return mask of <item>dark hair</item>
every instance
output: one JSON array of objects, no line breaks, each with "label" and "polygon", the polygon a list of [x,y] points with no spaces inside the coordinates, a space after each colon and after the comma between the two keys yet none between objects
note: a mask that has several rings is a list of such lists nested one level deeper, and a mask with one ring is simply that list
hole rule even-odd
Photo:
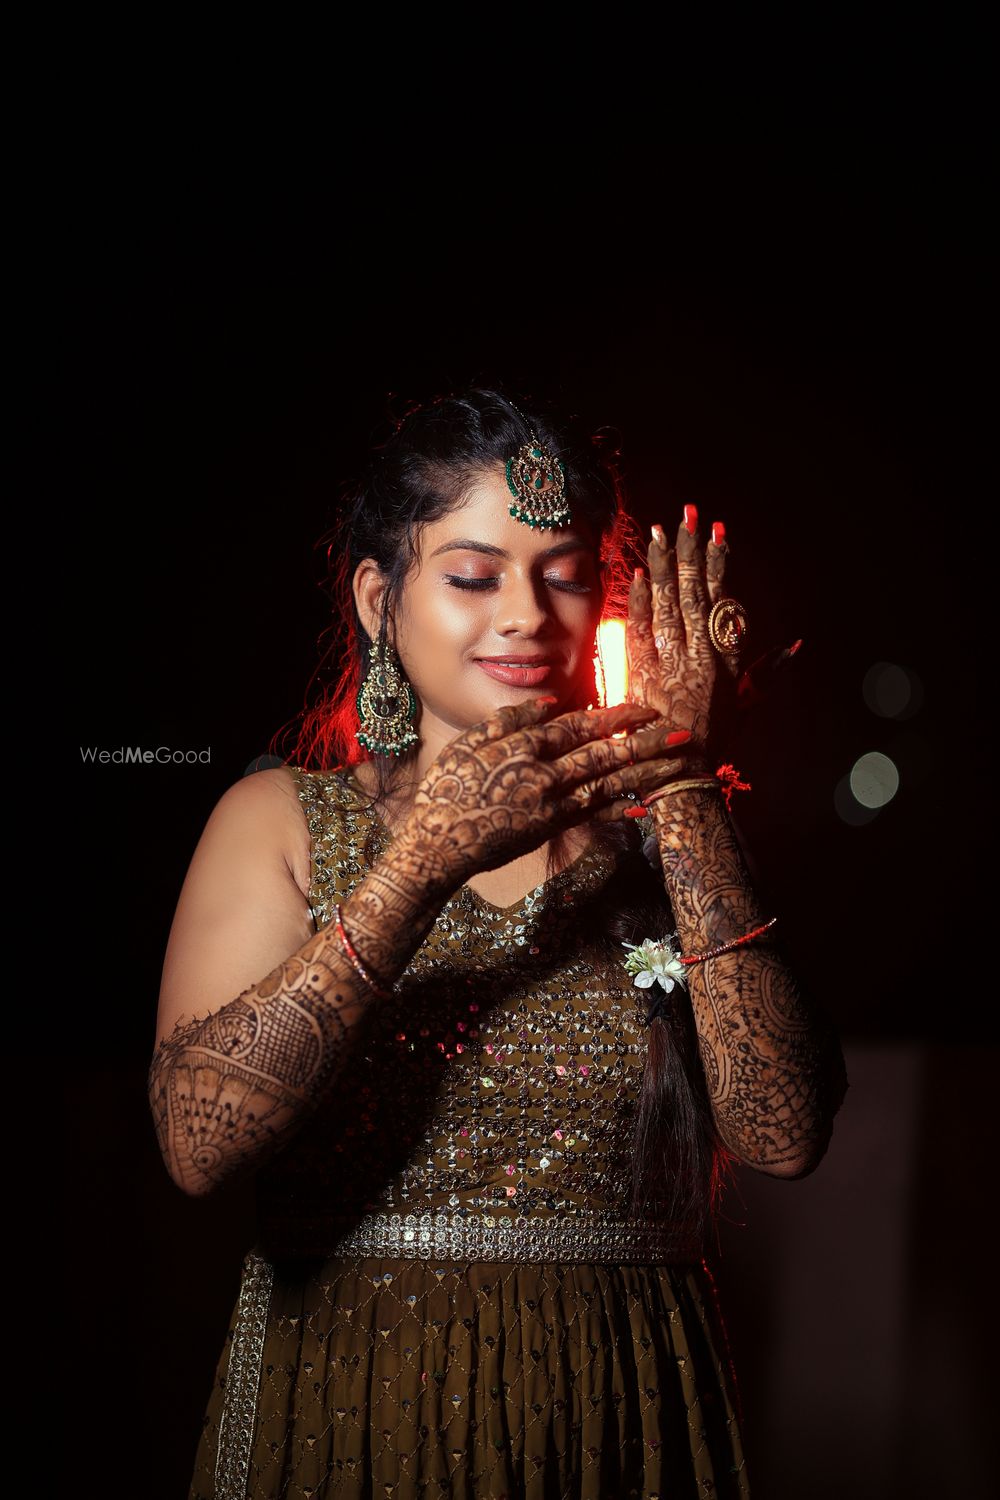
[{"label": "dark hair", "polygon": [[[646,561],[638,528],[625,509],[620,443],[616,428],[590,429],[577,415],[555,415],[539,403],[514,405],[500,389],[472,387],[410,406],[402,417],[390,419],[389,437],[373,447],[359,476],[343,483],[336,522],[317,545],[326,546],[328,590],[334,605],[329,640],[306,694],[331,662],[331,683],[303,713],[288,763],[326,770],[368,759],[376,775],[375,806],[404,783],[415,754],[369,755],[358,744],[356,698],[372,644],[357,613],[352,582],[360,560],[373,557],[386,580],[379,631],[381,640],[417,553],[419,528],[458,507],[473,484],[535,435],[562,460],[574,517],[589,521],[599,542],[604,616],[624,618],[633,565]],[[702,1233],[717,1204],[726,1153],[715,1131],[690,1006],[675,1004],[651,1023],[633,1153],[632,1212],[651,1211]],[[642,846],[634,826],[624,822],[593,822],[592,837],[622,857],[613,900],[600,913],[602,940],[618,961],[625,957],[621,944],[664,934],[675,926],[652,839]],[[574,706],[587,707],[604,696],[589,668],[577,685]],[[550,875],[566,856],[564,835],[553,838],[548,861]]]}]

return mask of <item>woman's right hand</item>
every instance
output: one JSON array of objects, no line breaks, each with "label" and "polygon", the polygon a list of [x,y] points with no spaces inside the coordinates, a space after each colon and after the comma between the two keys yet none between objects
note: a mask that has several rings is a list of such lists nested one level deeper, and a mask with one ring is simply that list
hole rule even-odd
[{"label": "woman's right hand", "polygon": [[[413,807],[397,842],[397,852],[411,847],[425,880],[442,889],[457,888],[476,872],[496,868],[535,849],[561,831],[589,819],[618,819],[633,803],[624,795],[632,791],[640,797],[664,784],[684,767],[682,760],[667,755],[667,731],[662,724],[644,728],[659,711],[631,703],[605,709],[569,711],[549,720],[552,700],[536,699],[505,707],[455,737],[434,761],[416,791]],[[633,731],[618,740],[611,737],[621,730]]]}]

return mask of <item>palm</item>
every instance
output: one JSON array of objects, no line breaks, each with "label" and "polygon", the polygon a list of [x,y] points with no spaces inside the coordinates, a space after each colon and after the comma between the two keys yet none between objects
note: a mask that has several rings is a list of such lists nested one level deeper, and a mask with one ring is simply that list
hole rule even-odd
[{"label": "palm", "polygon": [[[656,709],[671,728],[686,730],[692,735],[692,752],[705,754],[717,715],[720,692],[733,699],[739,656],[721,654],[712,645],[707,618],[722,594],[727,543],[710,540],[705,550],[683,521],[673,549],[657,540],[656,527],[648,549],[649,583],[638,570],[630,591],[626,643],[630,675],[630,700]],[[696,526],[696,514],[691,506],[689,511]]]}]

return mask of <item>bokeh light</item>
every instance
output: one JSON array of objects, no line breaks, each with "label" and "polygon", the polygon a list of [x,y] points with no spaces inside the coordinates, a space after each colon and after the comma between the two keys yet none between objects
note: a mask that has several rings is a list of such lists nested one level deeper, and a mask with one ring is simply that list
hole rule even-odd
[{"label": "bokeh light", "polygon": [[856,761],[849,775],[850,788],[855,799],[864,807],[877,809],[882,807],[892,800],[899,788],[899,772],[894,762],[887,756],[879,752],[867,752]]},{"label": "bokeh light", "polygon": [[862,684],[862,694],[865,702],[871,711],[884,718],[903,719],[911,717],[922,706],[924,694],[922,683],[916,673],[895,663],[880,661],[873,664],[865,674]]},{"label": "bokeh light", "polygon": [[853,795],[849,775],[844,775],[835,786],[833,799],[836,812],[841,821],[851,827],[860,827],[877,819],[879,810],[862,806]]}]

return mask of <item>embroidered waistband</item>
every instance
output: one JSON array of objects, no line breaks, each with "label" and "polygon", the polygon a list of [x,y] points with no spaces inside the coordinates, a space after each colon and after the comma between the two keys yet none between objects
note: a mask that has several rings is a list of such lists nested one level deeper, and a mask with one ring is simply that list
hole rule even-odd
[{"label": "embroidered waistband", "polygon": [[605,1211],[582,1210],[577,1214],[519,1218],[481,1213],[462,1215],[445,1211],[421,1214],[369,1213],[346,1232],[331,1234],[328,1220],[323,1227],[304,1223],[263,1225],[262,1245],[286,1246],[289,1254],[299,1246],[322,1246],[329,1257],[379,1257],[487,1261],[647,1263],[700,1261],[703,1251],[699,1243],[678,1226],[665,1223],[615,1220]]}]

